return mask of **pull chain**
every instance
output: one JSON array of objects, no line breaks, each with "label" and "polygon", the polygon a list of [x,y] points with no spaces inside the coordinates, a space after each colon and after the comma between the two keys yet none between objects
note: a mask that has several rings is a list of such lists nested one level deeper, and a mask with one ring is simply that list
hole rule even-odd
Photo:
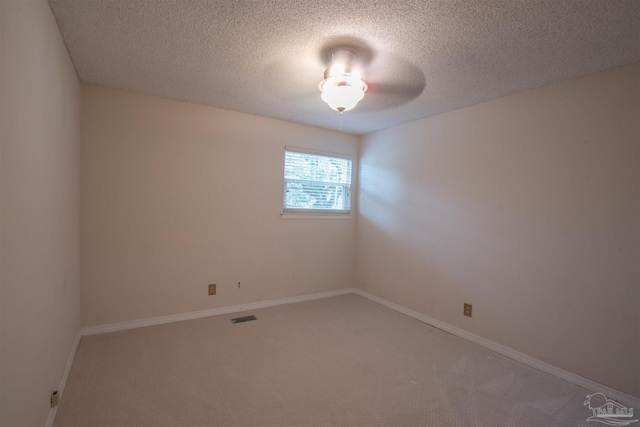
[{"label": "pull chain", "polygon": [[345,110],[345,108],[343,107],[339,107],[336,109],[340,114],[340,131],[342,131],[342,119],[343,113]]}]

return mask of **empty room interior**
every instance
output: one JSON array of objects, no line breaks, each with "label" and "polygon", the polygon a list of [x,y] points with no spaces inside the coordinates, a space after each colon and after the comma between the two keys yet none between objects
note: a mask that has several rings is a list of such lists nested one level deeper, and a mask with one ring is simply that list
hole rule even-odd
[{"label": "empty room interior", "polygon": [[0,0],[0,392],[0,427],[257,426],[569,426],[638,425],[640,416],[640,0],[521,0],[326,2],[251,0]]}]

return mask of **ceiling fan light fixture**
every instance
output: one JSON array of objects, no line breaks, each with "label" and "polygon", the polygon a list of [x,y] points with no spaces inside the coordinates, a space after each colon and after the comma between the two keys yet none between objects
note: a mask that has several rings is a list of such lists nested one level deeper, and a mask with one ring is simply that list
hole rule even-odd
[{"label": "ceiling fan light fixture", "polygon": [[348,111],[354,108],[359,101],[363,99],[366,86],[363,81],[355,81],[349,78],[345,78],[335,79],[331,78],[321,82],[321,91],[322,89],[321,99],[329,105],[333,109],[340,112]]},{"label": "ceiling fan light fixture", "polygon": [[329,105],[333,109],[341,113],[352,109],[362,100],[367,89],[366,83],[361,80],[361,75],[359,71],[353,68],[353,61],[356,57],[355,53],[347,50],[340,50],[332,53],[332,64],[330,68],[325,71],[325,79],[319,83],[319,87],[322,93],[320,98]]}]

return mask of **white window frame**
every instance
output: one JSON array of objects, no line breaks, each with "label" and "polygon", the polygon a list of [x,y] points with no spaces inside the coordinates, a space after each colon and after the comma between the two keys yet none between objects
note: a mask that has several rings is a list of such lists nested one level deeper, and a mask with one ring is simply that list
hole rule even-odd
[{"label": "white window frame", "polygon": [[[292,219],[310,218],[323,219],[328,219],[332,218],[339,219],[352,219],[351,213],[353,204],[352,184],[353,186],[353,163],[352,156],[348,154],[323,151],[290,146],[285,146],[284,149],[282,201],[282,217]],[[284,174],[286,167],[286,152],[300,153],[331,158],[342,159],[348,160],[350,163],[349,183],[344,185],[349,196],[349,205],[344,210],[328,209],[302,209],[286,208],[285,205],[287,183],[295,180],[285,178]],[[321,183],[323,181],[308,181]]]}]

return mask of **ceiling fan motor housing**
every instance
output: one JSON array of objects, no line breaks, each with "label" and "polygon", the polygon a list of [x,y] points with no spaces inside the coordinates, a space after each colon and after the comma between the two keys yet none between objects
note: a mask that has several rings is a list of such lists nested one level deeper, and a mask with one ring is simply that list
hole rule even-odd
[{"label": "ceiling fan motor housing", "polygon": [[319,87],[322,93],[321,97],[332,109],[341,112],[350,110],[356,106],[359,101],[363,99],[367,86],[361,79],[361,75],[355,66],[356,53],[349,50],[343,49],[332,52],[332,65],[324,71],[324,80],[320,82]]}]

